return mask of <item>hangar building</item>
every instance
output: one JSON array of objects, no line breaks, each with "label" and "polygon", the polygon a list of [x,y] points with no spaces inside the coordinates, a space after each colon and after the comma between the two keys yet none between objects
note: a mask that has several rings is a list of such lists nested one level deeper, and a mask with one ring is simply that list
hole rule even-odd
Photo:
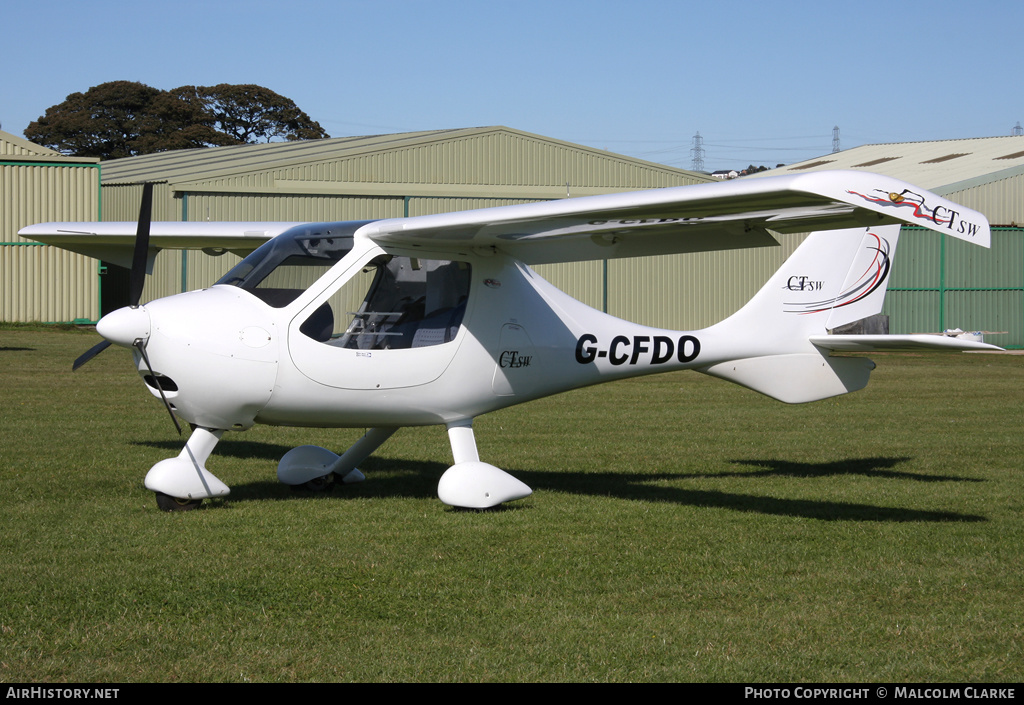
[{"label": "hangar building", "polygon": [[[184,221],[321,221],[390,218],[587,195],[709,182],[711,177],[503,127],[485,127],[177,151],[102,162],[102,221],[136,220],[142,182],[155,182],[153,220]],[[158,256],[153,276],[148,279],[143,300],[208,286],[238,261],[231,253],[216,257],[197,251],[164,251]],[[615,266],[589,262],[545,267],[544,274],[592,306],[614,311],[617,304],[609,295]],[[47,320],[94,319],[126,301],[127,271],[104,266],[100,294],[82,298],[80,311]],[[93,220],[89,217],[46,217],[34,220]],[[22,317],[7,320],[38,320],[39,313],[29,310]],[[16,241],[16,228],[0,241]],[[97,279],[95,266],[88,279]]]},{"label": "hangar building", "polygon": [[10,134],[0,131],[0,321],[36,321],[65,322],[80,318],[94,320],[97,309],[93,306],[99,295],[99,282],[95,260],[59,249],[24,240],[16,234],[21,228],[34,223],[52,221],[98,221],[100,213],[100,165],[97,159],[68,157]]}]

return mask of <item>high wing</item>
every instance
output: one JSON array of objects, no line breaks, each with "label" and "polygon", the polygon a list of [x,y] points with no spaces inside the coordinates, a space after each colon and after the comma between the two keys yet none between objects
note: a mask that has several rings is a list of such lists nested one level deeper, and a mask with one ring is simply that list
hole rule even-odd
[{"label": "high wing", "polygon": [[[385,246],[422,247],[453,252],[497,250],[530,264],[578,261],[771,246],[779,244],[771,232],[792,233],[902,223],[918,225],[988,247],[991,233],[984,215],[899,180],[866,172],[832,171],[629,192],[369,222],[357,232]],[[246,254],[269,239],[300,223],[154,222],[151,229],[151,253],[164,248],[214,248]],[[48,223],[22,228],[21,236],[115,263],[130,263],[135,223]]]},{"label": "high wing", "polygon": [[[153,222],[150,227],[150,266],[157,251],[164,249],[214,249],[218,251],[229,251],[244,257],[271,238],[300,223],[288,222]],[[137,226],[135,222],[60,222],[33,225],[20,229],[20,236],[130,268],[132,264],[132,255]]]},{"label": "high wing", "polygon": [[529,264],[605,259],[768,246],[779,244],[769,231],[790,233],[902,223],[918,225],[988,247],[991,234],[985,216],[897,179],[864,172],[832,171],[614,194],[424,216],[376,221],[363,227],[359,232],[382,244],[436,247],[442,249],[495,248]]}]

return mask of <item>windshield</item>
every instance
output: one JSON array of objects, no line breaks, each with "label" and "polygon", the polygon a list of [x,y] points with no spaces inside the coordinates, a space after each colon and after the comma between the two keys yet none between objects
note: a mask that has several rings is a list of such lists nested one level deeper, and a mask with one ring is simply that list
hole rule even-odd
[{"label": "windshield", "polygon": [[278,308],[287,306],[352,249],[352,234],[369,220],[304,225],[293,228],[272,239],[250,254],[214,284],[236,286],[252,293],[269,305]]}]

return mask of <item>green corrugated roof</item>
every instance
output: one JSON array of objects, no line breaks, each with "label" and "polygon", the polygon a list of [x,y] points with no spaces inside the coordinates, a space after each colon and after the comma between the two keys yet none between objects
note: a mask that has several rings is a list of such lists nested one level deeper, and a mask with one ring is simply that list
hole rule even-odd
[{"label": "green corrugated roof", "polygon": [[931,190],[938,190],[958,183],[991,177],[1002,178],[1014,175],[1024,170],[1024,136],[1011,136],[919,142],[865,145],[759,173],[746,178],[837,169],[862,170],[899,178]]},{"label": "green corrugated roof", "polygon": [[408,148],[442,141],[496,133],[504,133],[605,156],[646,167],[676,174],[687,174],[700,181],[708,180],[707,176],[604,151],[498,126],[425,131],[292,142],[281,142],[183,150],[120,159],[103,162],[103,185],[139,183],[145,181],[180,183],[214,179],[285,167],[298,164],[354,157],[363,154]]},{"label": "green corrugated roof", "polygon": [[9,133],[0,131],[0,161],[52,162],[57,163],[86,164],[93,164],[98,163],[99,159],[91,158],[66,156],[56,151]]},{"label": "green corrugated roof", "polygon": [[404,146],[418,140],[433,139],[449,131],[429,131],[386,135],[347,137],[317,140],[236,145],[231,146],[172,151],[113,160],[104,162],[104,185],[135,183],[146,181],[189,181],[215,178],[301,163],[350,156],[362,152]]}]

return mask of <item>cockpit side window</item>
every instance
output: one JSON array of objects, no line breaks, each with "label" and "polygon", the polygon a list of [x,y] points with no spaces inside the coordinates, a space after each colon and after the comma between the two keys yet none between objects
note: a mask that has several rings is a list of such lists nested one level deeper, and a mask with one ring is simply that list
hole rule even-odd
[{"label": "cockpit side window", "polygon": [[469,263],[382,255],[371,261],[359,274],[350,279],[300,327],[300,331],[312,338],[342,348],[364,350],[384,350],[423,347],[442,344],[452,341],[459,331],[469,293],[470,267]]}]

